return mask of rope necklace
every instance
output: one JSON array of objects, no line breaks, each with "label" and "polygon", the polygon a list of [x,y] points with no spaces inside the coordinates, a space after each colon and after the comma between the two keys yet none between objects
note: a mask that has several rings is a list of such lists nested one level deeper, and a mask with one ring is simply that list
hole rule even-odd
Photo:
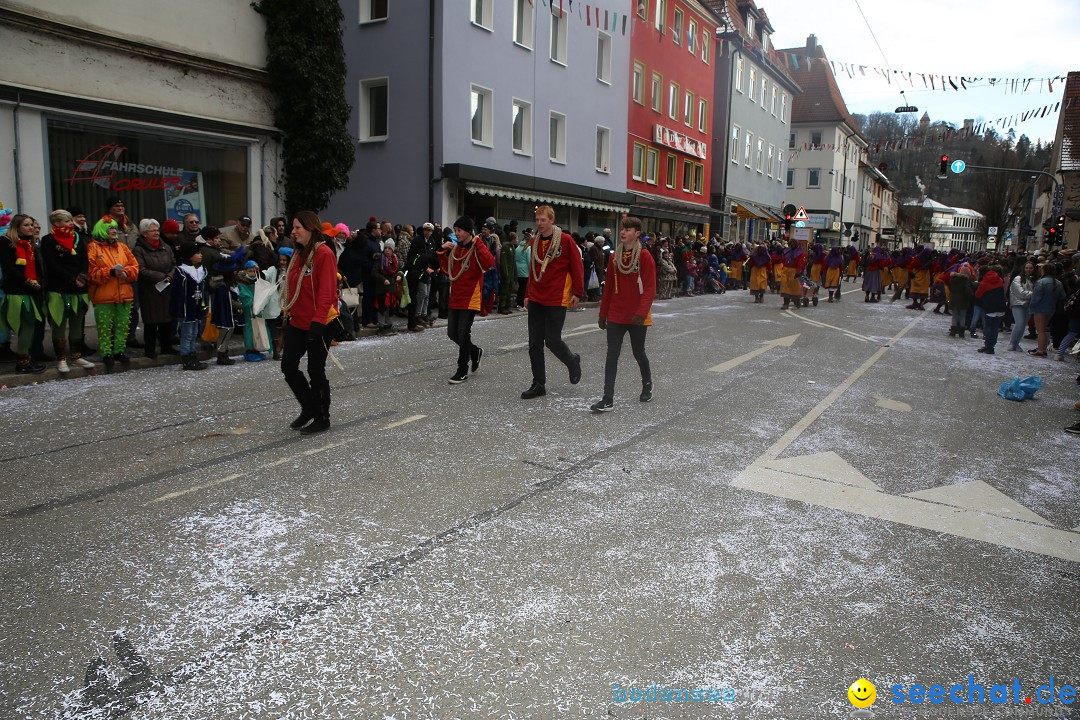
[{"label": "rope necklace", "polygon": [[[531,265],[530,272],[535,282],[540,282],[551,260],[561,253],[561,240],[562,230],[557,226],[553,226],[553,230],[547,251],[544,253],[542,262],[538,256],[539,243],[543,240],[538,234],[532,243],[534,251],[531,256]],[[536,274],[536,266],[540,267],[539,275]]]},{"label": "rope necklace", "polygon": [[462,258],[458,258],[463,261],[461,268],[455,275],[454,268],[455,253],[458,247],[451,248],[448,257],[448,271],[447,273],[452,283],[463,275],[470,268],[470,260],[475,256],[477,251],[475,238],[470,244],[469,249]]},{"label": "rope necklace", "polygon": [[[281,302],[281,309],[287,313],[295,304],[298,300],[303,283],[303,276],[311,271],[317,250],[322,241],[316,241],[313,246],[311,251],[304,263],[301,271],[300,280],[291,298]],[[294,253],[285,274],[282,290],[282,294],[285,298],[289,298],[289,276],[299,260],[300,253]],[[313,293],[314,291],[314,281],[311,282]]]},{"label": "rope necklace", "polygon": [[[627,275],[636,274],[639,293],[643,293],[643,285],[640,274],[640,257],[642,250],[642,246],[640,241],[635,241],[634,245],[630,250],[626,250],[624,246],[622,251],[618,253],[616,259],[615,292],[618,293],[618,274],[621,273]],[[624,264],[623,257],[629,253],[629,262]]]}]

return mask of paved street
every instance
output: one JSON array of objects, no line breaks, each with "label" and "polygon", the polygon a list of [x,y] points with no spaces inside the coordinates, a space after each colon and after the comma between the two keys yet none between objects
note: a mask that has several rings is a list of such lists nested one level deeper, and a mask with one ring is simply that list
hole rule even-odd
[{"label": "paved street", "polygon": [[[0,718],[815,718],[848,716],[847,686],[862,676],[876,684],[878,717],[901,717],[889,698],[892,685],[1020,682],[1026,695],[1043,683],[1080,684],[1080,439],[1061,430],[1076,421],[1077,366],[1003,351],[989,358],[974,352],[980,342],[945,337],[948,318],[904,310],[901,303],[865,304],[854,290],[841,303],[782,312],[776,295],[755,306],[745,292],[658,302],[647,342],[656,385],[654,403],[640,404],[637,369],[625,344],[613,414],[592,415],[586,407],[600,395],[605,341],[593,309],[567,315],[566,340],[585,359],[584,379],[575,387],[549,353],[548,397],[526,402],[517,398],[529,382],[525,315],[477,321],[473,339],[486,350],[482,369],[462,386],[447,385],[457,351],[441,329],[336,347],[344,371],[331,367],[333,431],[306,438],[286,427],[297,411],[274,362],[182,373],[175,366],[12,389],[0,393],[0,555],[5,622],[0,630]],[[995,395],[1000,382],[1013,375],[1040,375],[1046,383],[1034,401],[1012,403]],[[713,690],[712,700],[621,700],[617,694],[652,687]],[[994,706],[966,709],[905,704],[903,717],[1006,717]],[[1073,717],[1069,706],[1020,705],[1008,717]]]}]

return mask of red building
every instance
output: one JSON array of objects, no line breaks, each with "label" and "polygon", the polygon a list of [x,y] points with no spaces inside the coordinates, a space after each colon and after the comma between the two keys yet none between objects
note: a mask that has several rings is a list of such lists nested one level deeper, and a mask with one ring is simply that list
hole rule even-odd
[{"label": "red building", "polygon": [[627,159],[627,189],[636,197],[630,213],[641,217],[648,232],[676,236],[708,232],[713,108],[714,97],[715,33],[720,22],[712,11],[696,0],[637,0],[630,48],[631,74],[628,120]]}]

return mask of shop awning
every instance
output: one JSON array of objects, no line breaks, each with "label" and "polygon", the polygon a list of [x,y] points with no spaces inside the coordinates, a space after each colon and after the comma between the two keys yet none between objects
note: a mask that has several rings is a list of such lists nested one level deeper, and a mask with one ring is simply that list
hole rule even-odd
[{"label": "shop awning", "polygon": [[736,216],[740,219],[757,219],[772,223],[782,222],[782,218],[775,213],[758,205],[749,202],[733,201],[736,208]]},{"label": "shop awning", "polygon": [[499,197],[536,203],[574,207],[617,213],[622,213],[630,211],[627,207],[595,200],[554,194],[541,193],[509,187],[467,182],[466,191],[475,194],[493,197]]},{"label": "shop awning", "polygon": [[675,219],[690,220],[696,222],[707,222],[710,216],[716,212],[712,207],[706,204],[679,200],[659,195],[631,190],[631,194],[636,198],[635,206],[655,212],[666,212],[672,214]]}]

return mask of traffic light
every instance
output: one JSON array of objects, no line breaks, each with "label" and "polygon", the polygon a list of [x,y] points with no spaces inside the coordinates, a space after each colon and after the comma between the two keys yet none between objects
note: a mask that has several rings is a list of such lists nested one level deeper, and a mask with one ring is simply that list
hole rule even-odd
[{"label": "traffic light", "polygon": [[1049,245],[1053,245],[1057,244],[1060,240],[1060,236],[1059,231],[1056,225],[1051,227],[1047,229],[1046,243]]},{"label": "traffic light", "polygon": [[1057,231],[1057,236],[1059,240],[1063,240],[1064,236],[1064,228],[1066,219],[1065,215],[1059,215],[1055,222],[1055,227]]},{"label": "traffic light", "polygon": [[790,213],[785,213],[783,223],[785,230],[789,232],[791,227],[794,223],[793,219],[793,215]]},{"label": "traffic light", "polygon": [[943,154],[940,159],[940,175],[947,175],[948,168],[949,164],[949,155]]}]

